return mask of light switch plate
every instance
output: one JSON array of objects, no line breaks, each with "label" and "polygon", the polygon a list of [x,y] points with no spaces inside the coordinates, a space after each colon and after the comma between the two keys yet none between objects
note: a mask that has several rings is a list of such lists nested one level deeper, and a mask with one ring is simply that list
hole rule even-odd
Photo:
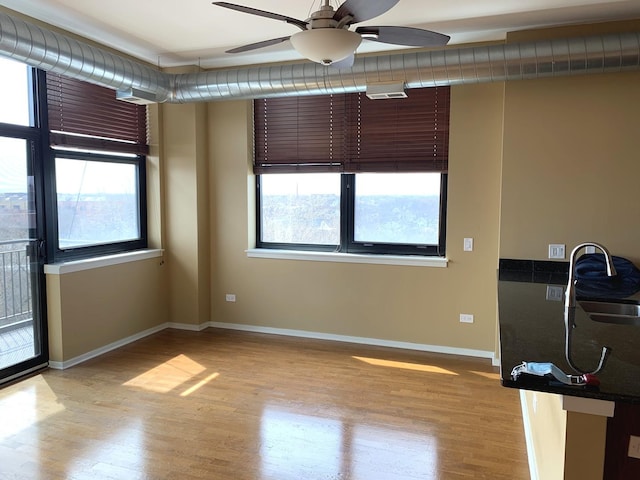
[{"label": "light switch plate", "polygon": [[465,251],[473,251],[473,238],[464,238],[463,249]]}]

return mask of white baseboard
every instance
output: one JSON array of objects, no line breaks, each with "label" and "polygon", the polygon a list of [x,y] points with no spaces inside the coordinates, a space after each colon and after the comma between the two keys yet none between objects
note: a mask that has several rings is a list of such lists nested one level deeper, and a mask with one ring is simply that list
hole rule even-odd
[{"label": "white baseboard", "polygon": [[308,331],[257,326],[253,325],[218,322],[209,322],[199,325],[171,322],[166,322],[73,358],[62,362],[49,361],[49,368],[63,370],[153,334],[168,328],[198,332],[210,327],[217,328],[296,337],[317,339],[359,344],[412,350],[492,359],[492,365],[496,365],[495,352],[488,351],[433,345],[394,341],[364,337],[359,337]]},{"label": "white baseboard", "polygon": [[218,322],[209,322],[209,327],[271,334],[343,342],[403,349],[413,350],[436,353],[467,356],[492,359],[493,363],[494,352],[488,351],[433,345],[394,341],[364,337],[359,337],[308,331],[257,326],[253,325]]},{"label": "white baseboard", "polygon": [[196,324],[190,324],[171,322],[166,323],[166,328],[179,329],[177,330],[194,331],[198,332],[210,327],[209,322],[202,324],[194,325]]},{"label": "white baseboard", "polygon": [[103,354],[133,342],[163,330],[167,328],[167,324],[164,323],[122,339],[86,353],[62,362],[54,361],[49,361],[49,367],[55,369],[62,370],[66,369]]},{"label": "white baseboard", "polygon": [[209,327],[208,323],[198,325],[172,322],[167,322],[130,336],[91,351],[68,360],[61,362],[53,361],[49,361],[49,367],[55,369],[62,370],[66,369],[103,354],[136,341],[143,338],[168,328],[191,331],[201,331]]}]

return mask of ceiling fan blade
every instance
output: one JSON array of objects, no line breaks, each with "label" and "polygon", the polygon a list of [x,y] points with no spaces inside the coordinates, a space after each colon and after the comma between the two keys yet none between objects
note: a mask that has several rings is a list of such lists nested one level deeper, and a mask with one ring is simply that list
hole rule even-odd
[{"label": "ceiling fan blade", "polygon": [[254,15],[282,21],[297,26],[303,30],[307,30],[308,22],[300,20],[290,17],[278,14],[249,7],[234,4],[226,2],[212,2],[212,4],[233,10]]},{"label": "ceiling fan blade", "polygon": [[231,49],[226,51],[225,53],[232,53],[230,54],[240,53],[257,49],[281,43],[289,40],[290,36],[281,37],[255,43],[249,44]]},{"label": "ceiling fan blade", "polygon": [[352,67],[354,63],[355,59],[355,56],[356,55],[352,54],[347,57],[339,61],[331,63],[329,67],[340,69],[347,69]]},{"label": "ceiling fan blade", "polygon": [[365,26],[359,27],[354,30],[364,38],[383,43],[420,47],[434,47],[446,45],[450,39],[450,36],[443,34],[427,30],[409,27],[383,26]]},{"label": "ceiling fan blade", "polygon": [[338,22],[348,15],[354,17],[347,24],[362,22],[376,17],[384,13],[394,7],[400,0],[346,0],[338,9],[334,15],[334,19]]}]

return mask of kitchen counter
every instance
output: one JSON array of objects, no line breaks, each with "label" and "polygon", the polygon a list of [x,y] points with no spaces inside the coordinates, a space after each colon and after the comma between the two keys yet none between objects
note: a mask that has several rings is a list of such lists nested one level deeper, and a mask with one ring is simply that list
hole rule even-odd
[{"label": "kitchen counter", "polygon": [[[501,260],[498,276],[498,294],[501,372],[502,384],[506,387],[547,392],[564,395],[640,404],[640,326],[611,324],[595,322],[578,305],[575,310],[575,328],[571,330],[573,364],[586,372],[597,368],[603,346],[608,346],[611,350],[603,369],[596,375],[600,381],[599,387],[585,386],[569,386],[541,377],[529,375],[521,375],[515,380],[510,377],[512,369],[523,362],[551,362],[568,374],[576,375],[566,360],[565,350],[564,292],[568,279],[568,262],[558,262],[516,260]],[[630,300],[638,300],[637,294]],[[577,298],[582,299],[579,292]]]}]

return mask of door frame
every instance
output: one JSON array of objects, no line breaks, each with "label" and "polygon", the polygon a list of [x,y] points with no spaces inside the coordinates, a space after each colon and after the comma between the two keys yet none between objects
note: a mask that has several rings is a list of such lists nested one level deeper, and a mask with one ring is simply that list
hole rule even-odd
[{"label": "door frame", "polygon": [[28,359],[0,370],[0,386],[48,366],[49,354],[47,316],[46,281],[43,267],[47,261],[45,243],[47,223],[45,216],[46,180],[47,158],[50,156],[46,115],[46,92],[43,72],[31,67],[29,78],[31,85],[30,93],[31,121],[32,126],[24,126],[5,124],[0,124],[0,136],[7,138],[23,139],[28,147],[27,156],[27,182],[30,183],[29,177],[33,179],[33,189],[27,188],[29,208],[33,207],[35,220],[29,227],[29,239],[32,240],[27,250],[27,257],[30,267],[30,280],[32,292],[33,332],[34,339],[40,353]]}]

